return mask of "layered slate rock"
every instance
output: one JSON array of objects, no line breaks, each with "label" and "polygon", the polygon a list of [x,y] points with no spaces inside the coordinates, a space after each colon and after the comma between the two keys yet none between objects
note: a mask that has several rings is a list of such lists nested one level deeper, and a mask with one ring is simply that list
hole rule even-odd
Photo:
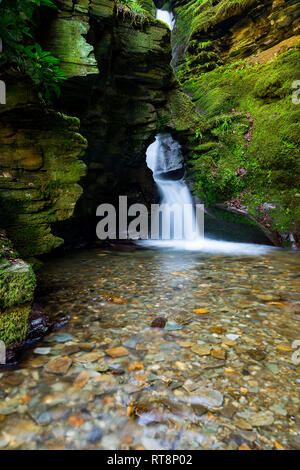
[{"label": "layered slate rock", "polygon": [[[154,197],[155,189],[151,172],[146,165],[145,153],[148,146],[161,129],[170,128],[175,132],[188,133],[198,119],[191,101],[180,89],[170,65],[171,59],[170,30],[166,25],[154,18],[154,3],[149,0],[141,2],[150,15],[142,22],[137,16],[134,20],[112,0],[79,1],[71,7],[70,2],[60,1],[58,14],[50,21],[45,21],[42,27],[43,32],[44,48],[49,50],[61,60],[61,66],[68,76],[68,80],[64,84],[59,105],[68,114],[79,116],[81,123],[80,132],[87,138],[89,146],[83,159],[88,168],[88,175],[81,183],[84,190],[83,195],[76,207],[75,216],[69,224],[59,224],[57,230],[66,239],[70,240],[70,232],[76,237],[81,230],[83,237],[95,235],[95,216],[97,206],[105,201],[117,204],[119,195],[127,195],[129,203],[136,202],[151,203]],[[84,45],[77,54],[78,42]],[[88,56],[90,63],[88,64],[84,50],[89,51]],[[80,37],[76,33],[80,30]]]},{"label": "layered slate rock", "polygon": [[14,249],[10,241],[8,240],[4,231],[0,229],[0,341],[2,341],[7,345],[18,343],[24,340],[26,336],[28,326],[28,322],[36,283],[35,275],[31,266],[20,259],[18,254]]},{"label": "layered slate rock", "polygon": [[82,155],[86,147],[86,140],[78,133],[79,127],[79,122],[77,118],[73,118],[44,107],[38,100],[27,82],[7,82],[8,91],[7,104],[0,107],[0,218],[2,227],[6,229],[8,235],[22,256],[29,257],[46,253],[63,243],[62,239],[54,235],[51,230],[51,224],[60,220],[64,220],[72,215],[75,204],[82,191],[77,182],[85,173],[85,165],[78,157]]},{"label": "layered slate rock", "polygon": [[299,244],[300,228],[300,205],[299,188],[300,172],[297,148],[299,144],[299,106],[293,97],[299,77],[299,1],[265,0],[223,0],[215,2],[204,1],[197,4],[189,0],[174,0],[172,4],[177,24],[172,32],[173,62],[177,76],[185,91],[192,97],[197,109],[207,120],[209,125],[206,131],[198,134],[198,142],[190,162],[191,172],[197,194],[217,212],[226,206],[239,214],[245,214],[261,224],[276,245]]}]

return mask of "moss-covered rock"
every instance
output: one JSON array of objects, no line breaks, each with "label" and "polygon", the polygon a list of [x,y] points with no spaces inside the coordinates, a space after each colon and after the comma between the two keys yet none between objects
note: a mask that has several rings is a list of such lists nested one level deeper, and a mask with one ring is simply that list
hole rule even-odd
[{"label": "moss-covered rock", "polygon": [[299,124],[299,108],[292,102],[293,82],[298,80],[299,60],[299,3],[294,1],[268,1],[264,2],[247,0],[236,1],[222,0],[212,5],[210,1],[193,2],[189,1],[173,1],[176,20],[176,26],[173,34],[174,64],[179,79],[184,89],[192,98],[199,113],[208,119],[209,128],[198,135],[198,141],[190,161],[190,174],[195,183],[195,192],[208,204],[227,203],[229,207],[239,207],[264,225],[271,233],[276,234],[278,244],[290,239],[290,233],[295,242],[299,242],[300,199],[299,194],[300,173],[298,148]]},{"label": "moss-covered rock", "polygon": [[85,164],[77,158],[82,156],[86,147],[86,140],[78,133],[79,127],[79,120],[48,109],[40,104],[34,93],[28,95],[28,84],[7,80],[7,105],[0,107],[0,223],[14,243],[21,255],[26,257],[39,255],[50,251],[64,241],[51,233],[51,224],[68,218],[72,215],[75,204],[82,191],[77,183],[81,177],[85,175]]},{"label": "moss-covered rock", "polygon": [[[91,1],[88,6],[80,1],[80,11],[74,7],[70,12],[67,2],[60,1],[60,12],[49,21],[45,18],[41,28],[43,32],[43,48],[49,50],[61,60],[68,77],[62,88],[59,106],[68,114],[78,116],[81,122],[80,133],[86,137],[89,143],[87,151],[83,159],[88,168],[87,177],[81,182],[84,192],[76,207],[75,216],[67,223],[57,224],[57,232],[65,239],[95,236],[95,216],[97,206],[104,202],[115,203],[119,195],[127,195],[130,202],[152,203],[154,184],[152,174],[146,165],[146,149],[160,130],[167,128],[182,134],[187,134],[199,126],[194,106],[189,98],[181,91],[170,63],[172,59],[169,28],[153,16],[155,8],[152,0],[141,0],[140,4],[150,13],[144,21],[136,20],[120,9],[120,4],[111,0]],[[85,58],[77,52],[76,67],[72,58],[77,49],[78,35],[64,40],[64,32],[77,22],[89,26],[80,41],[85,41],[91,49],[89,55],[96,59],[97,69],[87,68]]]},{"label": "moss-covered rock", "polygon": [[31,266],[18,257],[18,253],[14,249],[10,241],[7,239],[4,231],[0,231],[0,341],[4,341],[8,345],[21,342],[25,339],[28,326],[28,320],[30,313],[36,282],[35,275]]}]

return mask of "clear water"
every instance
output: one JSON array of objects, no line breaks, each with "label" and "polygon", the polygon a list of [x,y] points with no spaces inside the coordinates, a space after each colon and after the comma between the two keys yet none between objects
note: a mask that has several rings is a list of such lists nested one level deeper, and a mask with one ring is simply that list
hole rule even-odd
[{"label": "clear water", "polygon": [[[45,338],[15,370],[0,371],[0,449],[236,449],[245,445],[252,449],[295,448],[299,443],[299,389],[300,381],[299,366],[293,362],[293,342],[300,339],[299,289],[300,271],[300,253],[278,250],[259,256],[230,256],[200,253],[196,251],[152,250],[137,250],[119,247],[115,250],[91,249],[70,253],[47,262],[40,274],[41,292],[38,300],[50,316],[69,315],[71,320],[67,326]],[[49,371],[48,364],[57,359],[70,360],[70,367],[61,376]],[[126,347],[126,356],[112,358],[105,351],[119,346]],[[156,317],[163,317],[169,322],[165,328],[154,328],[150,325]]]}]

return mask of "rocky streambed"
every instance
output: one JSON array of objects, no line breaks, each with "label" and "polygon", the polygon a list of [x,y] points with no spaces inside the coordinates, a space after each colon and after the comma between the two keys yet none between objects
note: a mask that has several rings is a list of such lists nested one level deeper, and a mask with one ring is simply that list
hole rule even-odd
[{"label": "rocky streambed", "polygon": [[299,275],[300,255],[296,252],[275,250],[260,256],[216,256],[198,253],[152,250],[88,249],[51,260],[40,274],[40,296],[38,300],[51,319],[70,316],[70,323],[58,331],[54,331],[26,354],[22,363],[18,367],[0,370],[0,448],[7,449],[299,449],[299,394],[300,376],[296,341],[300,339]]}]

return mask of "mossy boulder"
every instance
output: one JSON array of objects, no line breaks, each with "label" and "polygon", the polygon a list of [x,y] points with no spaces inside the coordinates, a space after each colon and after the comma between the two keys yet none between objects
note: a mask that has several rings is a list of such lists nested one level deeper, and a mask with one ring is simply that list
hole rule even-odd
[{"label": "mossy boulder", "polygon": [[0,341],[4,341],[5,344],[9,345],[23,341],[26,336],[33,297],[36,284],[36,280],[35,275],[31,266],[19,258],[18,254],[14,249],[10,241],[7,239],[4,231],[0,231]]}]

